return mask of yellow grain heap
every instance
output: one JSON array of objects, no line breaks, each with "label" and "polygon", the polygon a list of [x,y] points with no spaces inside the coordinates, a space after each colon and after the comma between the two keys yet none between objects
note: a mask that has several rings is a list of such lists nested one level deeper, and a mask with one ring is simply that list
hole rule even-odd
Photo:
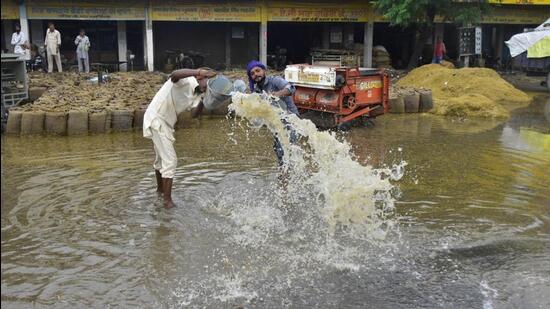
[{"label": "yellow grain heap", "polygon": [[432,112],[439,115],[465,117],[507,118],[510,110],[505,107],[516,107],[532,101],[528,95],[514,87],[499,76],[494,70],[485,68],[472,68],[452,69],[436,64],[428,64],[411,71],[408,75],[398,81],[397,85],[402,86],[428,88],[432,90],[434,105]]}]

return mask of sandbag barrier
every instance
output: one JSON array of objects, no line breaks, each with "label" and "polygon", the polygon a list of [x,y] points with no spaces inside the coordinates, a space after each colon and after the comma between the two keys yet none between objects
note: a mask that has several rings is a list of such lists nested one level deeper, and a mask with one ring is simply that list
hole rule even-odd
[{"label": "sandbag barrier", "polygon": [[[99,112],[93,111],[47,112],[14,110],[9,112],[5,134],[14,135],[44,134],[69,135],[107,133],[113,131],[128,131],[134,129],[140,130],[143,125],[144,114],[147,106],[145,105],[132,110],[103,111]],[[431,91],[425,90],[418,94],[401,96],[389,99],[389,113],[408,113],[427,112],[433,108],[433,100]],[[191,112],[184,112],[179,115],[175,128],[186,128],[195,121],[191,117]],[[203,116],[224,116],[228,114],[226,105],[211,111],[204,111]]]},{"label": "sandbag barrier", "polygon": [[433,101],[432,92],[429,90],[423,90],[418,93],[413,93],[391,98],[389,100],[389,113],[421,113],[427,112],[433,108]]},{"label": "sandbag barrier", "polygon": [[[74,135],[106,133],[114,131],[129,131],[134,129],[138,130],[142,129],[145,111],[148,106],[141,106],[134,110],[94,111],[80,111],[76,110],[67,112],[19,111],[21,110],[14,110],[9,112],[5,133],[11,135],[51,134],[54,135]],[[191,112],[184,112],[179,115],[175,128],[183,128],[188,127],[196,121],[191,116]],[[227,106],[211,111],[205,111],[204,115],[207,117],[212,116],[225,116],[227,113]]]}]

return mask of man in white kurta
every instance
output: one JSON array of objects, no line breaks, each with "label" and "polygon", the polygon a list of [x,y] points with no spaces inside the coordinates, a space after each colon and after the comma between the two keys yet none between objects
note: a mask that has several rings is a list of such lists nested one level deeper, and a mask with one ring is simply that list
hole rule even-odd
[{"label": "man in white kurta", "polygon": [[25,55],[26,53],[26,49],[27,39],[25,35],[21,30],[21,27],[18,25],[15,26],[15,31],[12,35],[11,41],[11,45],[13,46],[14,53],[20,55]]},{"label": "man in white kurta", "polygon": [[55,59],[57,66],[59,72],[62,72],[61,60],[60,58],[59,47],[61,44],[61,38],[60,31],[56,30],[53,23],[49,23],[49,27],[46,32],[45,41],[45,45],[47,54],[48,68],[49,73],[53,72],[53,60]]},{"label": "man in white kurta", "polygon": [[143,127],[143,137],[152,139],[154,145],[155,155],[154,167],[157,180],[157,192],[163,194],[164,200],[164,207],[169,208],[175,206],[171,197],[171,190],[177,164],[177,156],[173,144],[175,140],[174,135],[174,126],[177,120],[177,115],[182,112],[190,110],[195,107],[199,106],[202,98],[202,94],[206,89],[206,79],[217,75],[214,71],[202,69],[196,70],[184,69],[173,72],[170,80],[166,81],[154,97],[147,109],[144,116]]},{"label": "man in white kurta", "polygon": [[89,57],[88,52],[90,45],[89,38],[85,34],[84,29],[81,29],[79,35],[75,39],[76,51],[76,55],[78,64],[78,68],[79,72],[84,72],[89,73]]}]

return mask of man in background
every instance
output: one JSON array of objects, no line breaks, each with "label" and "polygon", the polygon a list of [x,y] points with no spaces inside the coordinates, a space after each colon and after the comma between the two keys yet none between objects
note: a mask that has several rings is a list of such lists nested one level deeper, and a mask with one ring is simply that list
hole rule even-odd
[{"label": "man in background", "polygon": [[61,44],[61,36],[59,31],[55,29],[54,23],[50,22],[48,30],[46,32],[45,42],[45,46],[47,54],[48,68],[48,73],[53,72],[53,60],[55,59],[58,68],[58,72],[62,72],[62,68],[60,55],[59,48]]},{"label": "man in background", "polygon": [[89,56],[88,51],[90,47],[90,42],[88,36],[85,35],[85,30],[81,28],[80,33],[75,39],[76,51],[76,55],[78,63],[78,68],[79,72],[84,72],[89,73]]},{"label": "man in background", "polygon": [[442,41],[441,37],[439,35],[434,46],[434,53],[432,63],[435,63],[440,64],[443,59],[443,58],[446,53],[446,49],[445,45]]},{"label": "man in background", "polygon": [[21,55],[25,55],[26,53],[26,49],[28,49],[28,42],[26,36],[21,30],[21,27],[18,23],[15,27],[15,31],[12,35],[11,42],[12,47],[13,45],[13,50],[15,54]]}]

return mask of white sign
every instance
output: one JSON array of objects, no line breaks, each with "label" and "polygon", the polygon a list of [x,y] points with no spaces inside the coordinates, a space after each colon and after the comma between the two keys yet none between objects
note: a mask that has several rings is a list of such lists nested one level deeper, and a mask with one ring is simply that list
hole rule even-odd
[{"label": "white sign", "polygon": [[475,28],[475,54],[480,55],[482,54],[482,30],[479,26]]}]

